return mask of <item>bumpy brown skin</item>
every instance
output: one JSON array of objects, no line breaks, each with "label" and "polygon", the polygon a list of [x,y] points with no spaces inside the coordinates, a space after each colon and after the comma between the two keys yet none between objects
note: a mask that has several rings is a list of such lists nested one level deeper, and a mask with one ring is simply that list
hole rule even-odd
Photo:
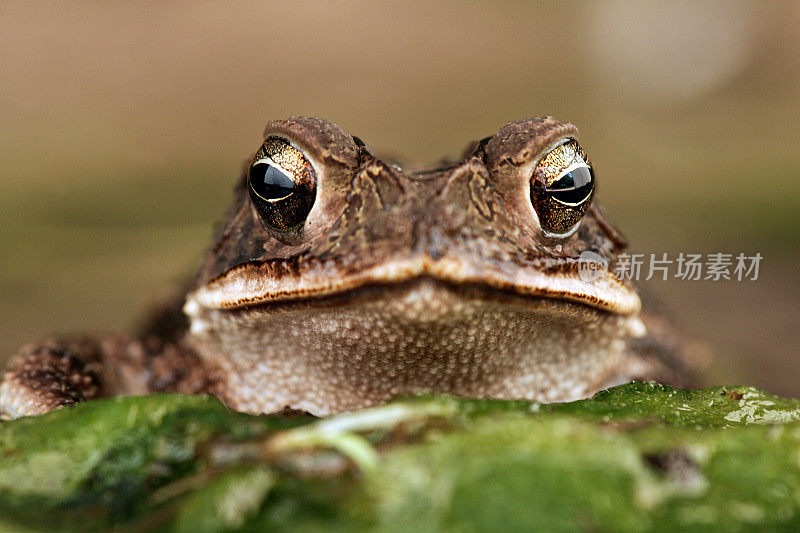
[{"label": "bumpy brown skin", "polygon": [[212,365],[204,364],[194,352],[182,346],[179,340],[186,332],[186,321],[174,319],[181,308],[169,301],[146,325],[138,338],[118,336],[99,339],[61,340],[50,340],[38,345],[25,345],[10,363],[5,371],[0,389],[0,413],[4,419],[41,414],[62,406],[73,405],[79,402],[114,395],[139,395],[158,392],[177,392],[187,394],[211,394],[222,397],[222,378]]},{"label": "bumpy brown skin", "polygon": [[[463,160],[445,167],[411,173],[383,162],[334,124],[320,119],[296,118],[270,123],[265,134],[282,136],[300,148],[317,168],[317,198],[305,225],[291,232],[275,232],[258,221],[243,178],[186,301],[192,327],[173,303],[137,338],[46,344],[24,348],[9,366],[0,385],[0,414],[6,418],[35,414],[101,396],[166,391],[216,394],[234,408],[261,413],[299,407],[323,415],[375,404],[399,394],[428,390],[475,396],[517,397],[554,401],[586,396],[605,386],[630,379],[651,379],[682,385],[689,373],[679,346],[639,312],[639,300],[633,287],[613,275],[614,260],[625,243],[593,203],[575,234],[557,238],[542,231],[530,201],[530,175],[534,164],[559,140],[578,137],[576,127],[545,117],[509,123],[494,136],[476,144]],[[589,249],[609,263],[606,272],[589,284],[579,278],[579,255]]]}]

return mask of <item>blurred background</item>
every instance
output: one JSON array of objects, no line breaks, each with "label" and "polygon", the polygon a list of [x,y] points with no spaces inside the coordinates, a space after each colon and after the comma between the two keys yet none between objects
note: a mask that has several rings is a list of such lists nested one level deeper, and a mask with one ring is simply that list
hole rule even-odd
[{"label": "blurred background", "polygon": [[599,177],[599,198],[636,253],[759,253],[763,256],[758,281],[650,281],[644,290],[663,302],[680,330],[714,350],[709,383],[747,382],[778,394],[800,396],[800,287],[797,264],[800,257],[800,2],[792,2],[482,2],[363,3],[359,2],[205,2],[135,3],[5,1],[0,7],[0,169],[0,359],[12,354],[20,344],[56,334],[131,330],[147,309],[190,277],[228,200],[243,160],[259,146],[265,122],[295,114],[323,116],[362,138],[379,153],[419,162],[459,155],[468,142],[490,135],[508,121],[545,113],[576,124]]}]

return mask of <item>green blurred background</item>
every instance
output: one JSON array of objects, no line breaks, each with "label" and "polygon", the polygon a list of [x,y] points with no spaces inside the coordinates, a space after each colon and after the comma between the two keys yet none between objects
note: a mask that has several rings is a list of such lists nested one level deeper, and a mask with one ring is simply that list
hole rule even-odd
[{"label": "green blurred background", "polygon": [[190,276],[228,200],[243,159],[258,147],[266,121],[295,114],[325,116],[370,144],[377,152],[419,162],[458,155],[468,142],[491,134],[508,121],[544,113],[576,123],[598,173],[601,202],[637,252],[760,253],[764,256],[758,281],[651,281],[645,289],[669,309],[678,327],[716,353],[708,374],[711,382],[749,382],[776,393],[800,396],[798,244],[800,186],[800,2],[693,2],[423,3],[297,2],[45,3],[14,1],[0,5],[0,150],[2,165],[0,198],[0,360],[22,344],[57,333],[129,331],[148,308]]}]

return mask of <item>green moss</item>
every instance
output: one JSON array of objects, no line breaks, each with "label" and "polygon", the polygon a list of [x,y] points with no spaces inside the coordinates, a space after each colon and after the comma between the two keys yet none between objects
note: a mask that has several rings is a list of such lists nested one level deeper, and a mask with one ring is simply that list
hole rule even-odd
[{"label": "green moss", "polygon": [[0,429],[0,526],[17,529],[74,531],[113,527],[140,530],[210,531],[267,528],[282,530],[448,530],[471,531],[548,530],[791,529],[800,526],[800,401],[771,396],[749,387],[715,388],[693,391],[674,390],[657,384],[635,383],[605,391],[588,400],[563,404],[540,404],[430,396],[397,401],[385,406],[329,419],[260,417],[231,412],[213,398],[166,395],[96,401],[37,417],[3,423]]}]

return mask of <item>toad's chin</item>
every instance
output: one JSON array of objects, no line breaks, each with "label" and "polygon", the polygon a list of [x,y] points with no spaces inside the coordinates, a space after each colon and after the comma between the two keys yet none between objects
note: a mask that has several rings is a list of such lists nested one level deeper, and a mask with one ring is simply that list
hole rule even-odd
[{"label": "toad's chin", "polygon": [[614,313],[562,299],[525,297],[484,286],[445,283],[428,277],[389,285],[372,285],[324,298],[265,303],[229,309],[209,309],[190,297],[185,309],[193,322],[189,339],[201,356],[221,366],[231,392],[225,399],[233,408],[253,412],[270,412],[289,407],[323,415],[375,405],[398,395],[431,392],[451,393],[475,397],[518,398],[542,401],[562,401],[585,397],[610,384],[626,380],[615,373],[624,357],[624,339],[641,334],[643,327],[636,317]]}]

